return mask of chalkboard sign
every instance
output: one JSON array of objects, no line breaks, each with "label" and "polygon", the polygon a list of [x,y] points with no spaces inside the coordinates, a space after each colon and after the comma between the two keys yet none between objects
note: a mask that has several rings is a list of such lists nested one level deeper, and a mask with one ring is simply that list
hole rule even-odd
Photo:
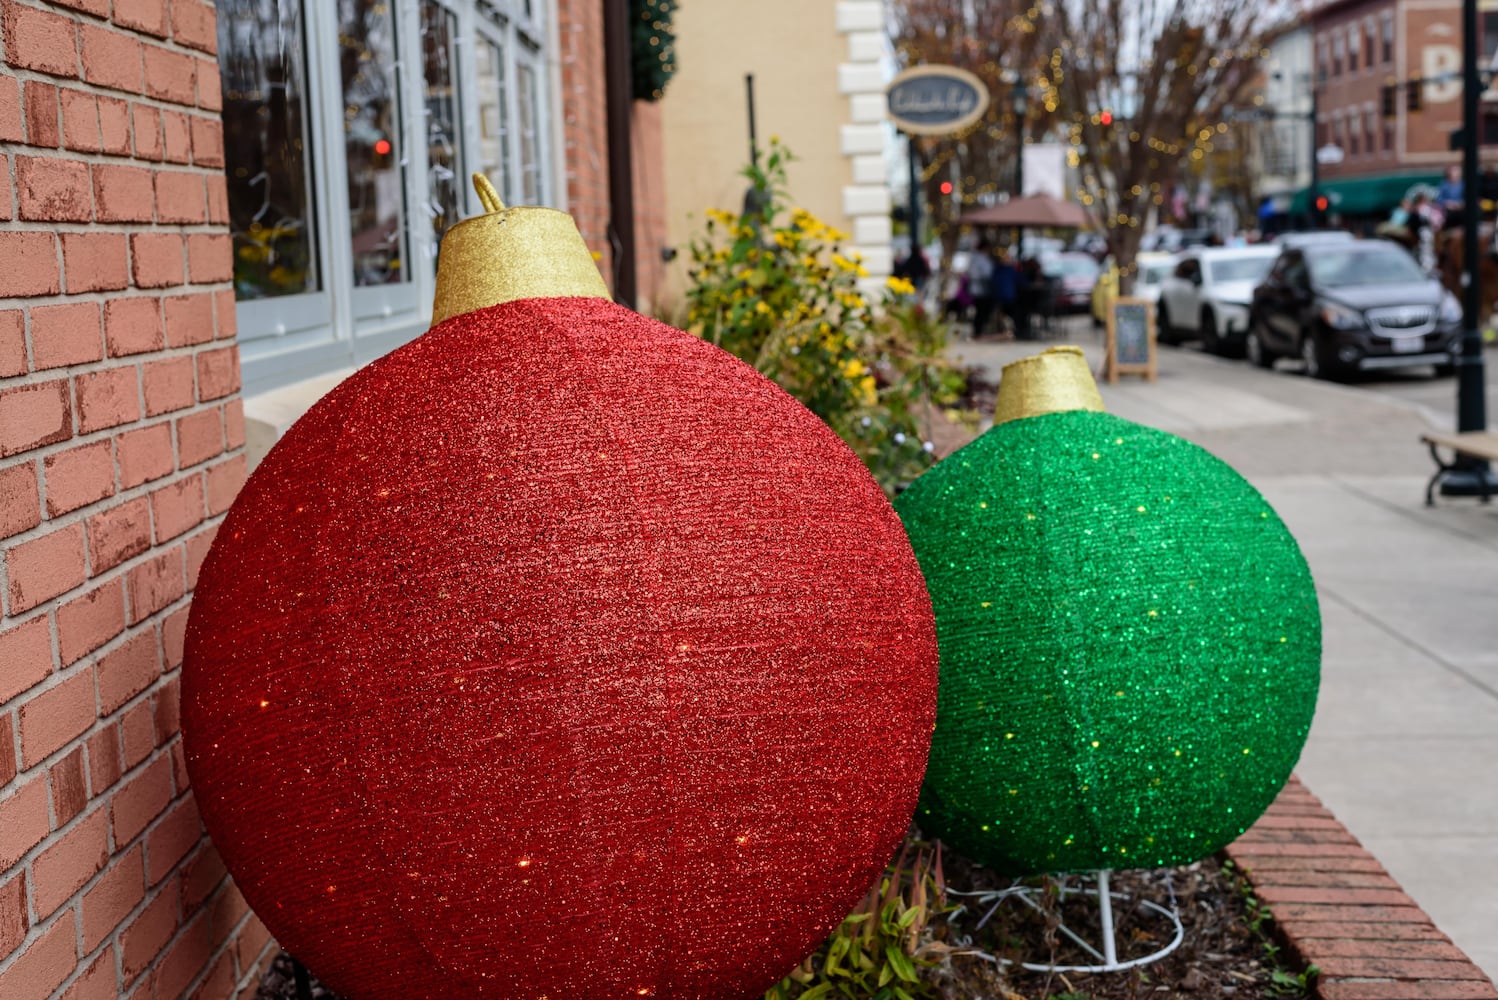
[{"label": "chalkboard sign", "polygon": [[1156,376],[1156,340],[1154,304],[1148,300],[1135,298],[1119,298],[1112,303],[1108,317],[1105,374],[1106,382],[1116,382],[1119,374],[1139,374],[1154,382]]}]

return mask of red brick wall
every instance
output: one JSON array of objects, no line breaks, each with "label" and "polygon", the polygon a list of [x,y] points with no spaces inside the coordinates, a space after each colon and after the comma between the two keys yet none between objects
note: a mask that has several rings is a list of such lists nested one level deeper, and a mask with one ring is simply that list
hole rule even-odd
[{"label": "red brick wall", "polygon": [[217,525],[245,476],[221,129],[214,9],[196,0],[0,0],[0,367],[0,998],[121,998],[232,997],[253,981],[270,945],[204,837],[184,772],[178,721],[178,678],[189,592]]},{"label": "red brick wall", "polygon": [[558,0],[562,99],[564,122],[564,157],[566,173],[567,205],[590,249],[601,256],[600,268],[612,287],[612,255],[607,234],[610,215],[609,203],[607,114],[603,6],[599,0]]}]

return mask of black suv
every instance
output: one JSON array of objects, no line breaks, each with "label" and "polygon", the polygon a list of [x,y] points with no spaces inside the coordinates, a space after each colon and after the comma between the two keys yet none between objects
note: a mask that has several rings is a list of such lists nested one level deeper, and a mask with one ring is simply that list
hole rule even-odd
[{"label": "black suv", "polygon": [[1339,378],[1360,370],[1434,364],[1440,374],[1449,374],[1459,346],[1462,312],[1459,302],[1434,279],[1425,274],[1404,249],[1383,240],[1319,242],[1284,250],[1265,279],[1254,291],[1245,346],[1250,361],[1270,368],[1277,357],[1299,357],[1304,361],[1306,374],[1322,378]]}]

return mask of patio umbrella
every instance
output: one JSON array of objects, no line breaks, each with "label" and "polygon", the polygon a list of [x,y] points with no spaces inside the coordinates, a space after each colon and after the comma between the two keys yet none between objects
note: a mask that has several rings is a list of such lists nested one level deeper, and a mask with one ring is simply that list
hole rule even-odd
[{"label": "patio umbrella", "polygon": [[1045,193],[1035,193],[963,214],[958,221],[963,224],[983,226],[1006,226],[1072,228],[1089,228],[1093,223],[1086,211],[1076,204],[1064,201]]}]

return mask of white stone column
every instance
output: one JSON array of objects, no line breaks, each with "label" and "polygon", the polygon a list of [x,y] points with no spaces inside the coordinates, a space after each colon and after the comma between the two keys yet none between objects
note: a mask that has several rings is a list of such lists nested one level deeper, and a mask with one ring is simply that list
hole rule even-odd
[{"label": "white stone column", "polygon": [[885,14],[883,0],[838,0],[837,9],[837,30],[847,38],[848,48],[847,60],[839,65],[839,87],[849,101],[848,120],[840,132],[842,154],[851,162],[852,183],[843,187],[843,206],[852,226],[850,252],[860,254],[870,275],[860,283],[865,293],[878,300],[892,271],[891,193],[885,159],[888,131],[885,122]]}]

